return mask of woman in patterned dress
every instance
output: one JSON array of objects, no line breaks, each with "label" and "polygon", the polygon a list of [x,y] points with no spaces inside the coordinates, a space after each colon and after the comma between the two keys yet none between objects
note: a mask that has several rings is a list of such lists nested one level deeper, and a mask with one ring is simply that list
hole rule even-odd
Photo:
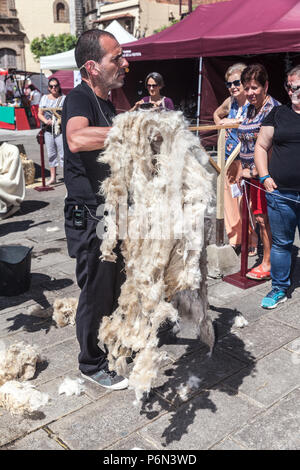
[{"label": "woman in patterned dress", "polygon": [[280,105],[280,103],[268,94],[268,86],[269,82],[267,72],[264,66],[260,64],[252,64],[242,71],[241,79],[249,104],[247,116],[238,128],[238,137],[241,142],[240,156],[242,167],[241,178],[246,178],[250,183],[250,198],[252,211],[259,226],[261,239],[263,246],[263,258],[261,264],[251,269],[246,276],[252,279],[259,280],[270,279],[270,268],[271,232],[267,212],[267,206],[264,188],[260,183],[258,177],[258,173],[254,161],[254,150],[257,138],[262,122],[274,106]]}]

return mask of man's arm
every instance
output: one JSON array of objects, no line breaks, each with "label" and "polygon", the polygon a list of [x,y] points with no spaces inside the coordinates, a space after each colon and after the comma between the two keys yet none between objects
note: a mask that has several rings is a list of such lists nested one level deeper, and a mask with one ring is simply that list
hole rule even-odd
[{"label": "man's arm", "polygon": [[66,130],[66,137],[69,148],[72,153],[75,153],[85,151],[99,150],[104,148],[104,143],[108,133],[111,128],[109,127],[93,127],[89,126],[89,120],[85,117],[80,116],[76,116],[69,119],[67,123]]}]

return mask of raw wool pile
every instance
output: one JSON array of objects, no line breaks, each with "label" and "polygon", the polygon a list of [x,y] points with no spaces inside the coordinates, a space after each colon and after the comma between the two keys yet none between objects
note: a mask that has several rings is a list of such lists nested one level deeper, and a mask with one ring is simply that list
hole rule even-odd
[{"label": "raw wool pile", "polygon": [[84,392],[85,388],[83,384],[84,380],[79,378],[75,379],[72,379],[68,377],[66,377],[59,387],[58,393],[60,394],[64,394],[67,396],[75,395],[78,396],[82,394]]},{"label": "raw wool pile", "polygon": [[25,180],[25,184],[28,185],[33,184],[35,180],[35,168],[34,163],[33,161],[28,159],[26,155],[22,153],[20,153],[20,156],[24,173]]},{"label": "raw wool pile", "polygon": [[33,385],[26,382],[21,383],[14,380],[10,380],[0,387],[0,407],[2,407],[13,414],[18,415],[22,414],[23,415],[30,414],[35,412],[48,403],[49,399],[49,395],[38,391]]},{"label": "raw wool pile", "polygon": [[36,370],[36,364],[42,360],[41,356],[34,347],[23,342],[20,342],[13,344],[6,350],[4,346],[0,351],[0,385],[2,385],[6,382],[16,379],[24,381],[31,379],[34,375]]},{"label": "raw wool pile", "polygon": [[53,304],[53,313],[52,317],[58,327],[63,327],[69,324],[74,326],[75,322],[76,312],[78,303],[78,299],[70,297],[71,298],[66,298],[56,299]]},{"label": "raw wool pile", "polygon": [[[176,323],[180,314],[190,316],[197,324],[200,338],[212,349],[214,342],[214,331],[207,313],[206,253],[205,244],[204,215],[211,209],[213,195],[212,178],[203,165],[207,163],[208,157],[197,138],[190,132],[181,112],[138,111],[118,115],[108,136],[106,149],[99,160],[110,165],[111,175],[102,183],[101,192],[105,197],[104,219],[106,230],[101,246],[101,259],[115,262],[114,250],[118,239],[123,239],[121,249],[125,261],[126,281],[122,286],[118,309],[111,316],[103,319],[99,336],[108,349],[109,368],[121,374],[126,374],[126,357],[130,357],[135,351],[134,366],[129,378],[129,384],[135,391],[137,400],[150,391],[152,382],[166,353],[158,350],[158,329],[168,319]],[[125,215],[122,205],[127,207],[128,202],[129,208]],[[127,235],[123,227],[127,218]],[[191,225],[197,221],[197,228]],[[145,213],[148,217],[145,223]]]}]

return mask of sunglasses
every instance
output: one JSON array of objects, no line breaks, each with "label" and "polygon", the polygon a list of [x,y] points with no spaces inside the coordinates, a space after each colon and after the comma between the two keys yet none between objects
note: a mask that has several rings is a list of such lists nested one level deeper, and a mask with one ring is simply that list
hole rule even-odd
[{"label": "sunglasses", "polygon": [[158,84],[147,84],[147,88],[154,88],[158,87]]},{"label": "sunglasses", "polygon": [[58,88],[59,85],[55,84],[57,85],[49,85],[50,90],[51,89],[54,88]]},{"label": "sunglasses", "polygon": [[286,90],[289,91],[295,92],[299,90],[300,89],[300,85],[296,86],[298,85],[294,85],[286,83],[285,86]]},{"label": "sunglasses", "polygon": [[237,87],[241,85],[241,80],[235,80],[231,82],[229,81],[225,82],[226,86],[228,89],[232,87],[233,84],[236,88]]}]

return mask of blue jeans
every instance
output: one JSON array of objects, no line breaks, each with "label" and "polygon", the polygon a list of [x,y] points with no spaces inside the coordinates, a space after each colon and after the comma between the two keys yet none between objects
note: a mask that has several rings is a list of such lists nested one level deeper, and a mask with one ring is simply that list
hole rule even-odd
[{"label": "blue jeans", "polygon": [[278,287],[287,290],[291,283],[290,281],[291,259],[292,249],[295,236],[296,226],[300,230],[300,192],[290,191],[283,191],[275,190],[271,193],[266,193],[268,209],[268,213],[271,229],[272,237],[271,260],[271,267],[272,287]]}]

